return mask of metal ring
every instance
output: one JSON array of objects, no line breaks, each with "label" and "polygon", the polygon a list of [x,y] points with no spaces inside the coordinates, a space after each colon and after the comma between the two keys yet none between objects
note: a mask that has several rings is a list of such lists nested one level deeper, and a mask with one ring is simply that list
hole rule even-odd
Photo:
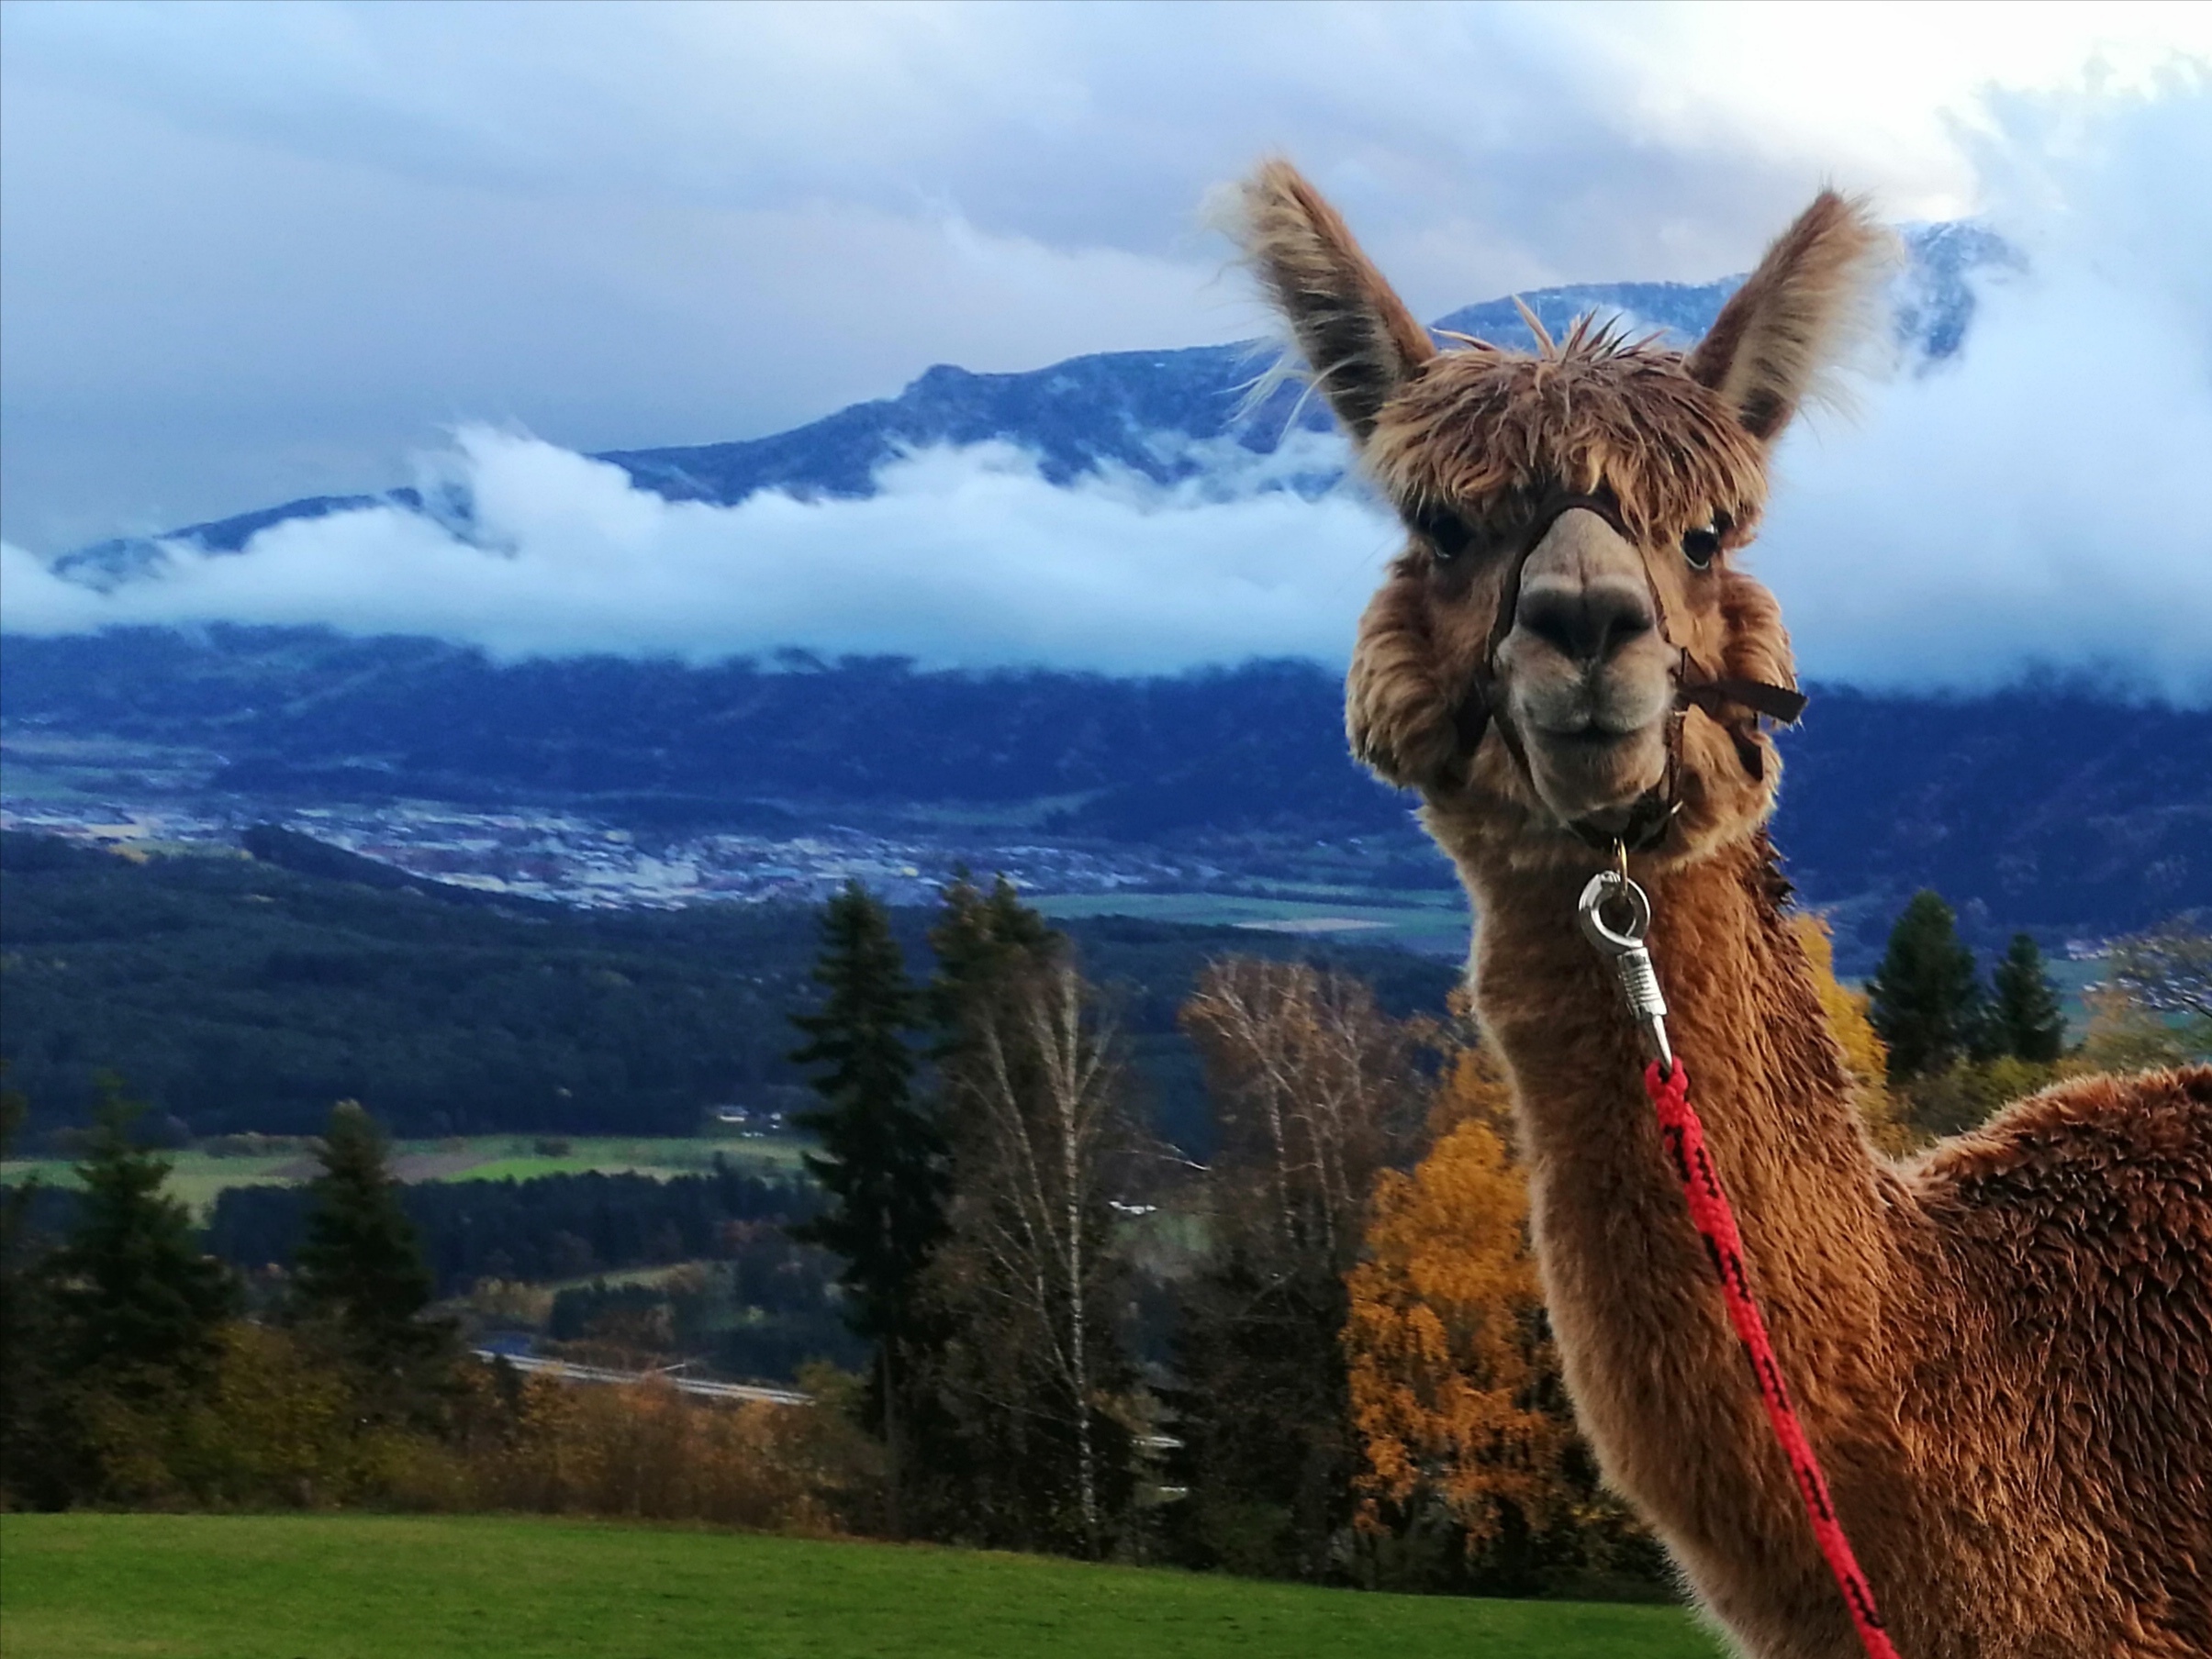
[{"label": "metal ring", "polygon": [[[1634,880],[1608,869],[1592,875],[1578,900],[1578,920],[1587,939],[1600,950],[1620,955],[1641,947],[1650,924],[1652,913],[1648,896]],[[1627,929],[1617,930],[1604,921],[1602,911],[1607,902],[1617,897],[1625,900],[1633,915]]]}]

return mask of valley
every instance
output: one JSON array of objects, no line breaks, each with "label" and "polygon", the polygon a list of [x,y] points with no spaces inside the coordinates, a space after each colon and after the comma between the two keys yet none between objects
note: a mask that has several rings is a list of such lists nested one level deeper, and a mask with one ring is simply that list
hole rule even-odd
[{"label": "valley", "polygon": [[[0,814],[7,827],[121,849],[231,851],[262,824],[359,856],[346,878],[387,885],[429,879],[499,902],[611,909],[812,904],[855,878],[900,904],[923,904],[956,868],[1000,872],[1066,916],[1113,914],[1236,927],[1305,924],[1458,957],[1457,883],[1413,818],[1413,799],[1373,782],[1344,752],[1337,675],[1317,663],[1271,661],[1151,678],[1032,670],[930,671],[894,658],[716,662],[602,657],[501,661],[472,648],[423,639],[227,627],[11,640],[0,662]],[[2212,713],[2133,699],[2080,683],[2040,682],[1983,696],[1880,694],[1817,685],[1803,726],[1779,738],[1786,771],[1774,838],[1803,901],[1830,914],[1843,973],[1868,973],[1897,909],[1922,885],[1942,892],[1977,951],[1996,952],[2021,929],[2059,956],[2212,900]]]}]

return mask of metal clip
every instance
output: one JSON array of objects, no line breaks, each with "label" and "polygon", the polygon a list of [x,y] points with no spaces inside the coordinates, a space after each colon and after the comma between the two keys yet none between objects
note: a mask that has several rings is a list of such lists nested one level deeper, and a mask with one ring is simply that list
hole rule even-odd
[{"label": "metal clip", "polygon": [[[1667,1008],[1645,941],[1653,914],[1647,893],[1620,869],[1608,869],[1594,875],[1582,891],[1578,905],[1578,919],[1585,937],[1614,966],[1628,1012],[1637,1025],[1648,1053],[1660,1063],[1663,1074],[1671,1074],[1674,1063],[1665,1025]],[[1604,909],[1618,901],[1630,912],[1625,928],[1616,929],[1604,920]]]}]

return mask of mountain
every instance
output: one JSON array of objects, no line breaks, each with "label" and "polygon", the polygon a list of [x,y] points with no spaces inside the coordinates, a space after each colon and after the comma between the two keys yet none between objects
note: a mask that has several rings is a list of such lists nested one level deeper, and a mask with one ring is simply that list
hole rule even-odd
[{"label": "mountain", "polygon": [[[735,442],[609,451],[595,458],[620,465],[638,486],[673,500],[730,505],[767,489],[804,498],[867,496],[885,463],[916,449],[1007,442],[1034,455],[1045,479],[1058,485],[1114,467],[1163,484],[1193,483],[1222,495],[1286,488],[1318,495],[1342,481],[1345,456],[1324,408],[1285,385],[1248,410],[1245,395],[1272,354],[1264,341],[1083,356],[1027,373],[978,373],[948,364],[930,368],[895,397],[856,404],[788,432]],[[164,540],[218,553],[240,551],[254,535],[278,523],[385,506],[430,516],[465,536],[472,511],[464,488],[449,486],[310,497],[148,538],[111,540],[61,556],[56,572],[99,589],[159,573]],[[1994,234],[1962,221],[1906,229],[1909,260],[1892,294],[1899,343],[1910,358],[1927,363],[1957,353],[1972,321],[1976,273],[2018,268],[2019,257]],[[1740,277],[1704,284],[1621,283],[1550,287],[1520,297],[1555,336],[1586,312],[1614,315],[1685,343],[1703,334]],[[1463,307],[1437,320],[1435,328],[1522,347],[1532,341],[1513,298]]]},{"label": "mountain", "polygon": [[[1175,878],[1290,894],[1298,885],[1436,892],[1451,878],[1411,823],[1409,799],[1377,785],[1345,757],[1335,677],[1307,662],[1269,662],[1135,680],[1056,672],[923,673],[899,660],[822,662],[802,653],[702,665],[607,656],[497,662],[473,649],[429,639],[346,637],[325,629],[222,628],[8,640],[0,672],[11,775],[91,802],[190,796],[227,824],[342,803],[415,800],[573,811],[652,838],[713,830],[796,841],[834,823],[967,857],[946,826],[989,823],[997,836],[1072,846],[1180,849]],[[1789,774],[1778,834],[1805,896],[1837,912],[1845,967],[1865,966],[1897,906],[1922,884],[1950,896],[1978,943],[2028,926],[2050,941],[2123,931],[2212,898],[2212,717],[2039,685],[1994,697],[1929,699],[1822,689],[1804,729],[1783,739]],[[793,431],[734,443],[618,451],[602,457],[664,497],[728,504],[768,489],[805,497],[867,495],[886,462],[922,446],[1016,445],[1056,484],[1115,470],[1221,498],[1279,489],[1320,495],[1342,483],[1345,456],[1322,408],[1286,387],[1239,414],[1265,353],[1246,344],[1086,356],[1025,373],[979,374],[941,364],[890,398],[855,405]],[[1893,295],[1900,347],[1922,368],[1957,354],[1972,328],[1977,280],[2021,265],[2008,245],[1970,223],[1915,228]],[[1622,284],[1553,288],[1524,297],[1553,333],[1593,309],[1685,340],[1703,332],[1736,284]],[[312,498],[184,529],[169,540],[230,553],[278,523],[382,506],[423,514],[467,535],[473,503],[458,484]],[[61,560],[62,573],[95,586],[156,575],[167,557],[161,540],[104,542]],[[1513,301],[1499,299],[1438,318],[1437,328],[1520,344],[1528,335]],[[128,762],[57,779],[41,757],[137,745]],[[1167,869],[1138,858],[1113,865],[1088,892]]]},{"label": "mountain", "polygon": [[[420,639],[356,639],[320,629],[218,628],[194,634],[144,629],[11,641],[0,658],[0,695],[11,774],[29,748],[107,739],[177,758],[166,789],[263,807],[403,798],[555,806],[651,831],[676,826],[742,826],[793,836],[827,822],[929,827],[987,818],[1036,840],[1190,848],[1255,880],[1295,881],[1298,849],[1331,848],[1335,880],[1391,889],[1447,887],[1451,876],[1410,822],[1410,798],[1379,785],[1346,756],[1337,676],[1310,662],[1268,662],[1140,680],[1045,671],[922,672],[896,660],[731,662],[707,666],[611,657],[498,662],[475,649]],[[1806,899],[1837,911],[1843,964],[1863,970],[1904,899],[1923,885],[1941,890],[1984,947],[2027,927],[2050,943],[2128,930],[2212,901],[2212,713],[2129,703],[2054,682],[1980,696],[1919,697],[1816,686],[1803,728],[1781,737],[1786,772],[1776,838]]]}]

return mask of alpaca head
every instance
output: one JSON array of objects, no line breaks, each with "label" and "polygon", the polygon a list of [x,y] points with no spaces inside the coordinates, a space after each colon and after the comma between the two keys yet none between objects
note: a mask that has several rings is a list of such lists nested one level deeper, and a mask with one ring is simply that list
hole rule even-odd
[{"label": "alpaca head", "polygon": [[1771,807],[1779,767],[1742,686],[1792,686],[1791,651],[1774,598],[1735,561],[1758,527],[1771,449],[1848,334],[1893,245],[1860,206],[1824,192],[1773,247],[1698,347],[1685,354],[1583,324],[1529,356],[1475,341],[1441,351],[1361,252],[1335,213],[1288,163],[1269,162],[1244,187],[1240,231],[1248,257],[1290,326],[1314,382],[1351,436],[1369,475],[1403,518],[1410,540],[1364,617],[1347,684],[1347,724],[1355,752],[1389,782],[1423,789],[1440,835],[1469,852],[1484,844],[1521,863],[1587,857],[1586,844],[1623,834],[1663,859],[1691,856],[1756,830]]}]

